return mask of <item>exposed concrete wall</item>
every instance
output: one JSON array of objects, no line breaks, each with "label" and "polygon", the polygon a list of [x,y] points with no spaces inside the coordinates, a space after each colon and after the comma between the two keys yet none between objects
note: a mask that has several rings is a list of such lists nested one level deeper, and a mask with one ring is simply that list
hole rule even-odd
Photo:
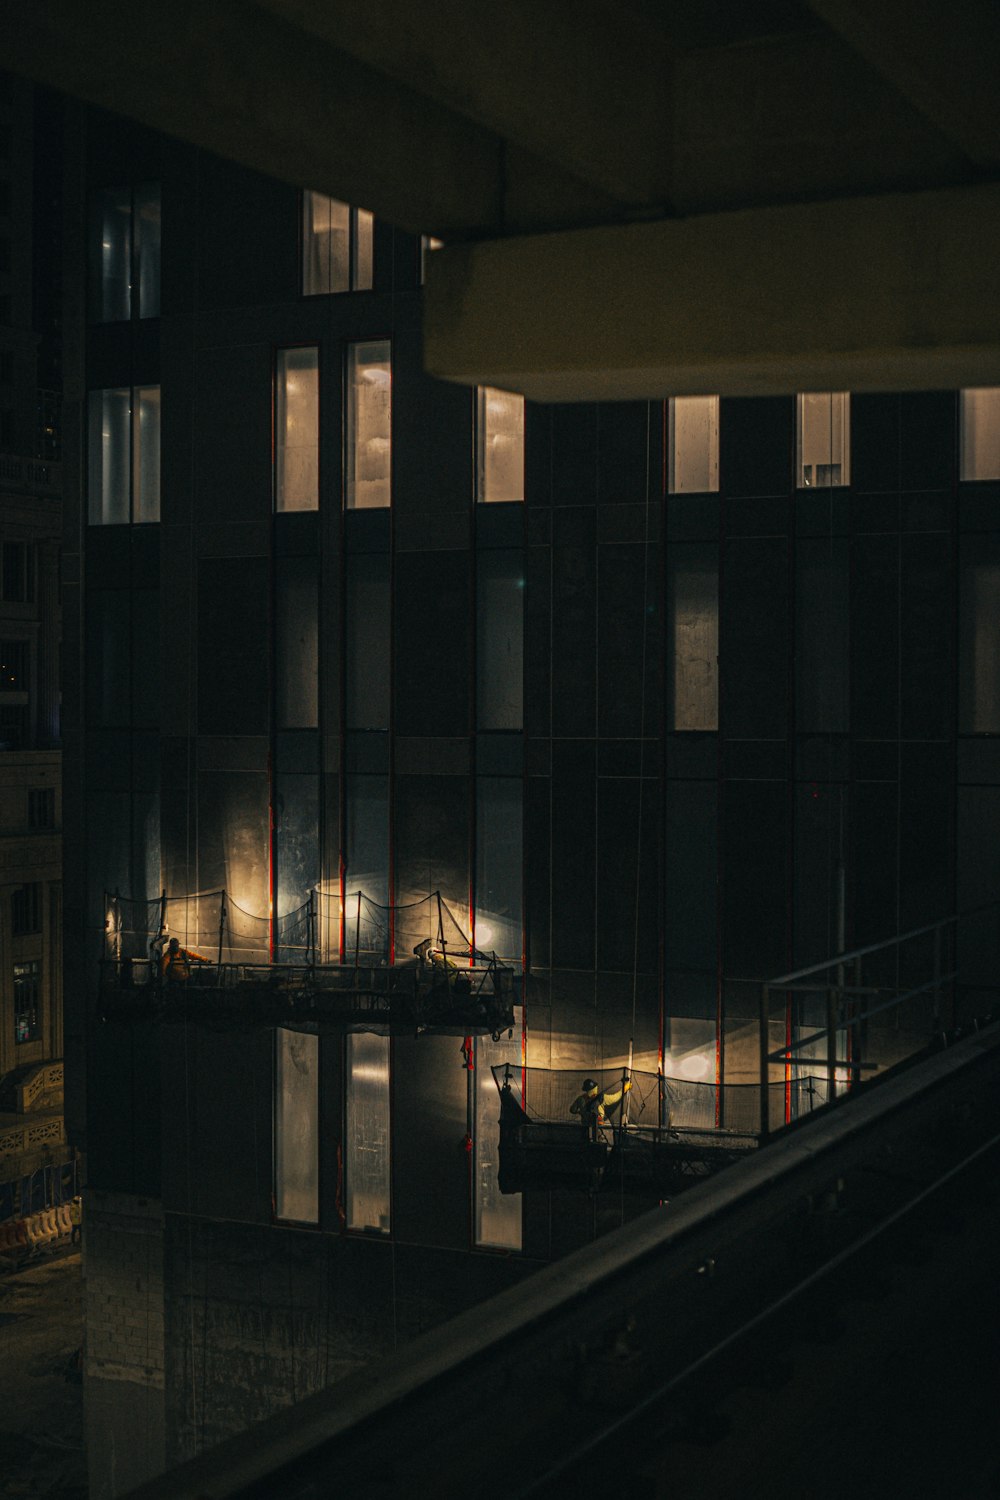
[{"label": "exposed concrete wall", "polygon": [[94,1190],[87,1194],[85,1204],[84,1253],[86,1328],[84,1391],[91,1500],[110,1500],[165,1468],[164,1417],[163,1211],[157,1200]]}]

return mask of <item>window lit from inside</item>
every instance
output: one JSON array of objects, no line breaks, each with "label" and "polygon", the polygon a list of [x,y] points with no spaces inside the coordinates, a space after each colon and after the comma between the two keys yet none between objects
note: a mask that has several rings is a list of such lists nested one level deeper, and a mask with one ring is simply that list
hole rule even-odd
[{"label": "window lit from inside", "polygon": [[668,489],[671,494],[698,493],[713,493],[719,490],[719,397],[715,395],[670,398],[668,410],[668,444],[669,456]]},{"label": "window lit from inside", "polygon": [[391,504],[391,347],[388,339],[350,344],[348,349],[345,500],[347,509],[385,508]]},{"label": "window lit from inside", "polygon": [[489,387],[479,387],[477,391],[477,497],[480,502],[522,502],[524,498],[524,435],[525,405],[524,396]]},{"label": "window lit from inside", "polygon": [[302,1223],[316,1223],[319,1217],[319,1122],[318,1113],[319,1041],[317,1036],[279,1028],[276,1033],[275,1112],[275,1213],[277,1218]]},{"label": "window lit from inside", "polygon": [[303,249],[302,282],[305,296],[371,289],[373,284],[373,215],[368,211],[356,208],[319,192],[305,191],[303,195]]},{"label": "window lit from inside", "polygon": [[800,393],[797,398],[797,487],[801,489],[846,486],[850,483],[849,447],[850,443],[850,394],[846,392],[826,392],[822,393]]},{"label": "window lit from inside", "polygon": [[147,183],[134,188],[122,187],[99,190],[91,199],[89,301],[91,317],[98,322],[124,321],[134,317],[147,318],[159,316],[161,271],[161,218],[159,185]]},{"label": "window lit from inside", "polygon": [[319,504],[319,395],[318,348],[314,346],[278,350],[276,361],[275,382],[275,507],[278,512],[316,510]]},{"label": "window lit from inside", "polygon": [[387,1037],[358,1033],[345,1037],[345,1155],[346,1221],[347,1229],[389,1234],[391,1226],[390,1186],[391,1178],[390,1129],[390,1041]]},{"label": "window lit from inside", "polygon": [[88,516],[91,525],[107,525],[156,522],[160,517],[160,386],[145,385],[94,390],[89,393],[88,426]]},{"label": "window lit from inside", "polygon": [[960,391],[960,478],[964,481],[1000,480],[1000,388],[975,388]]}]

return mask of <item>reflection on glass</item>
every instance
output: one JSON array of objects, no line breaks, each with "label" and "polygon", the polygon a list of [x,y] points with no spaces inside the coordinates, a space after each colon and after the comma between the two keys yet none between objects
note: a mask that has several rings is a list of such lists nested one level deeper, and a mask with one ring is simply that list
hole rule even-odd
[{"label": "reflection on glass", "polygon": [[1000,562],[997,558],[997,541],[991,537],[993,557],[986,559],[970,556],[963,559],[960,582],[960,729],[964,734],[1000,734]]},{"label": "reflection on glass", "polygon": [[801,538],[797,544],[796,571],[796,718],[798,730],[813,733],[848,731],[849,579],[848,541],[844,538]]},{"label": "reflection on glass", "polygon": [[134,230],[139,296],[139,318],[158,317],[160,312],[161,262],[161,222],[160,189],[159,184],[143,184],[135,189],[134,214]]},{"label": "reflection on glass", "polygon": [[1000,388],[979,388],[960,391],[960,479],[967,481],[997,480],[1000,476]]},{"label": "reflection on glass", "polygon": [[479,387],[477,393],[477,498],[482,502],[518,502],[524,500],[524,396],[488,387]]},{"label": "reflection on glass", "polygon": [[275,1210],[277,1218],[306,1223],[317,1223],[319,1215],[319,1152],[318,1105],[319,1039],[315,1036],[279,1028],[276,1033],[275,1165]]},{"label": "reflection on glass", "polygon": [[685,545],[673,547],[668,565],[668,617],[671,640],[669,644],[672,678],[672,707],[671,728],[677,731],[715,731],[718,727],[718,568],[716,550],[710,546]]},{"label": "reflection on glass", "polygon": [[346,1091],[345,1148],[346,1216],[348,1229],[373,1231],[388,1235],[390,1229],[390,1181],[391,1177],[389,1072],[390,1042],[387,1037],[359,1033],[346,1036]]},{"label": "reflection on glass", "polygon": [[313,346],[278,350],[277,354],[275,384],[275,509],[280,512],[317,510],[319,502],[319,393],[318,348]]},{"label": "reflection on glass", "polygon": [[388,339],[350,344],[348,351],[347,374],[347,448],[346,503],[348,509],[389,507],[391,499],[391,349]]},{"label": "reflection on glass", "polygon": [[135,389],[134,418],[137,429],[133,436],[133,521],[138,522],[154,522],[160,520],[160,386],[140,386]]},{"label": "reflection on glass", "polygon": [[127,524],[130,518],[130,393],[128,388],[114,388],[89,392],[88,435],[88,516],[91,524]]},{"label": "reflection on glass", "polygon": [[130,194],[128,188],[104,189],[92,198],[90,232],[90,311],[94,321],[106,322],[125,320],[130,317],[131,289],[131,207]]},{"label": "reflection on glass", "polygon": [[523,863],[523,782],[518,777],[478,777],[476,783],[476,878],[475,945],[483,952],[495,952],[509,963],[521,965],[523,952],[522,908]]},{"label": "reflection on glass", "polygon": [[386,554],[350,554],[346,561],[345,598],[345,707],[347,728],[361,730],[383,730],[389,727],[390,643],[390,601],[389,560]]},{"label": "reflection on glass", "polygon": [[477,562],[477,674],[476,693],[478,726],[480,730],[516,730],[523,726],[523,657],[524,563],[520,550],[503,549],[480,552]]},{"label": "reflection on glass", "polygon": [[474,1199],[475,1243],[481,1247],[520,1251],[522,1243],[522,1196],[518,1194],[501,1194],[498,1183],[499,1153],[499,1095],[491,1068],[507,1062],[521,1069],[521,1022],[517,1018],[511,1039],[504,1035],[498,1043],[485,1036],[476,1038],[474,1137],[475,1157]]},{"label": "reflection on glass", "polygon": [[850,483],[849,458],[849,392],[801,393],[797,396],[797,488],[845,486]]},{"label": "reflection on glass", "polygon": [[[388,779],[385,775],[363,774],[349,774],[346,778],[345,889],[349,894],[361,890],[370,900],[382,905],[388,905],[389,871],[389,814]],[[347,946],[354,945],[351,938]]]},{"label": "reflection on glass", "polygon": [[278,727],[282,729],[307,729],[318,725],[318,580],[315,560],[310,558],[281,558],[275,585],[275,693]]},{"label": "reflection on glass", "polygon": [[306,191],[303,195],[303,291],[306,296],[372,289],[373,281],[373,215],[365,210],[354,209],[345,203],[318,192]]},{"label": "reflection on glass", "polygon": [[717,492],[719,487],[719,397],[715,395],[670,398],[668,417],[669,466],[668,487],[671,494]]}]

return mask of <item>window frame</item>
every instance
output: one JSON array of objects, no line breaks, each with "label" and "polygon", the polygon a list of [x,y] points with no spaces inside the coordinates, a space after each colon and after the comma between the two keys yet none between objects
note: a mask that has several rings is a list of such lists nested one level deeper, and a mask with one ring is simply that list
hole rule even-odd
[{"label": "window frame", "polygon": [[[394,398],[394,350],[392,337],[385,336],[345,341],[343,364],[343,392],[342,415],[343,445],[342,510],[346,512],[366,511],[391,512],[393,503],[394,469]],[[357,358],[356,351],[384,344],[388,352],[386,360],[371,363],[387,364],[389,381],[389,406],[388,499],[384,505],[358,505],[351,495],[356,495],[358,442],[357,437],[356,381],[353,377],[354,362]]]},{"label": "window frame", "polygon": [[[475,499],[477,504],[523,504],[525,500],[526,478],[526,419],[527,403],[524,395],[494,387],[480,385],[475,388],[474,404]],[[518,465],[520,481],[518,496],[491,496],[487,462],[487,444],[489,440],[490,423],[488,419],[489,399],[492,394],[520,401],[520,421],[516,441],[519,452]]]},{"label": "window frame", "polygon": [[[87,525],[95,527],[158,525],[162,517],[162,383],[143,382],[130,386],[88,387],[86,426],[86,503]],[[105,489],[104,480],[103,427],[105,403],[101,404],[101,456],[99,469],[95,467],[96,397],[128,392],[128,454],[123,466],[128,476],[127,518],[109,520],[95,515],[95,474],[100,476],[100,499],[96,502],[103,511]],[[156,499],[156,516],[136,515],[143,488],[142,442],[141,427],[144,392],[157,392],[155,402],[157,414],[155,495]]]},{"label": "window frame", "polygon": [[[340,296],[375,291],[375,214],[371,211],[335,198],[318,190],[302,189],[300,196],[299,227],[300,241],[299,270],[300,292],[303,297],[326,296]],[[334,288],[329,286],[312,289],[307,285],[308,245],[310,232],[307,222],[307,209],[310,199],[321,199],[347,209],[347,286]],[[362,227],[366,220],[368,228],[367,254],[361,254]],[[361,270],[367,262],[368,276],[366,281],[362,279]]]},{"label": "window frame", "polygon": [[[88,325],[105,326],[152,320],[160,317],[162,298],[162,183],[157,179],[147,179],[138,182],[92,188],[88,196],[88,254],[86,311]],[[115,193],[128,198],[128,279],[127,292],[128,312],[123,316],[107,317],[95,306],[99,295],[103,303],[103,279],[95,237],[97,208],[101,200]],[[137,232],[138,206],[144,193],[151,195],[154,189],[156,196],[160,229],[157,239],[157,262],[159,266],[155,311],[142,312],[143,236]]]}]

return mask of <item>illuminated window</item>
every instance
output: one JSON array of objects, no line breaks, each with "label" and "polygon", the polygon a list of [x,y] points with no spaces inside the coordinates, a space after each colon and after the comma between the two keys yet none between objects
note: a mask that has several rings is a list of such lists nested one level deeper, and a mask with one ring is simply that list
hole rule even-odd
[{"label": "illuminated window", "polygon": [[278,512],[316,510],[319,504],[319,393],[318,346],[282,349],[277,352],[275,378],[275,507]]},{"label": "illuminated window", "polygon": [[371,289],[373,284],[373,215],[317,192],[305,191],[303,195],[303,249],[302,282],[304,295],[314,295]]},{"label": "illuminated window", "polygon": [[960,478],[966,481],[1000,479],[1000,388],[980,388],[960,391]]},{"label": "illuminated window", "polygon": [[41,1038],[40,992],[41,965],[38,959],[13,964],[14,1016],[15,1040],[18,1044],[33,1042]]},{"label": "illuminated window", "polygon": [[846,486],[850,483],[849,444],[850,440],[850,397],[848,392],[800,393],[797,397],[797,488],[814,488]]},{"label": "illuminated window", "polygon": [[719,396],[711,395],[670,398],[668,413],[668,433],[669,455],[668,489],[671,494],[716,492],[719,488]]},{"label": "illuminated window", "polygon": [[523,396],[489,387],[479,387],[477,391],[477,497],[480,502],[521,502],[524,498],[524,419],[525,405]]},{"label": "illuminated window", "polygon": [[716,548],[698,544],[680,544],[670,549],[668,572],[669,659],[671,663],[671,728],[676,731],[713,731],[718,729],[718,653],[719,617],[718,566]]},{"label": "illuminated window", "polygon": [[125,321],[132,317],[147,318],[160,316],[161,224],[159,184],[144,184],[133,189],[127,187],[102,190],[94,195],[91,206],[90,243],[90,316],[97,322]]},{"label": "illuminated window", "polygon": [[109,525],[159,521],[160,508],[160,387],[150,385],[96,390],[89,392],[88,457],[88,511],[90,524]]},{"label": "illuminated window", "polygon": [[504,1035],[498,1043],[485,1036],[476,1038],[474,1137],[475,1162],[474,1195],[475,1242],[478,1247],[520,1251],[522,1245],[522,1194],[501,1194],[498,1183],[500,1099],[491,1067],[509,1062],[520,1068],[522,1062],[520,1021],[515,1024],[512,1039]]},{"label": "illuminated window", "polygon": [[347,364],[346,505],[348,509],[387,508],[391,501],[391,347],[388,339],[349,344]]},{"label": "illuminated window", "polygon": [[278,1028],[276,1034],[275,1162],[275,1213],[278,1218],[303,1223],[317,1223],[319,1216],[319,1111],[318,1105],[319,1041],[317,1036]]},{"label": "illuminated window", "polygon": [[390,1041],[387,1037],[359,1033],[346,1036],[345,1180],[347,1228],[388,1234],[391,1228],[390,1079]]}]

